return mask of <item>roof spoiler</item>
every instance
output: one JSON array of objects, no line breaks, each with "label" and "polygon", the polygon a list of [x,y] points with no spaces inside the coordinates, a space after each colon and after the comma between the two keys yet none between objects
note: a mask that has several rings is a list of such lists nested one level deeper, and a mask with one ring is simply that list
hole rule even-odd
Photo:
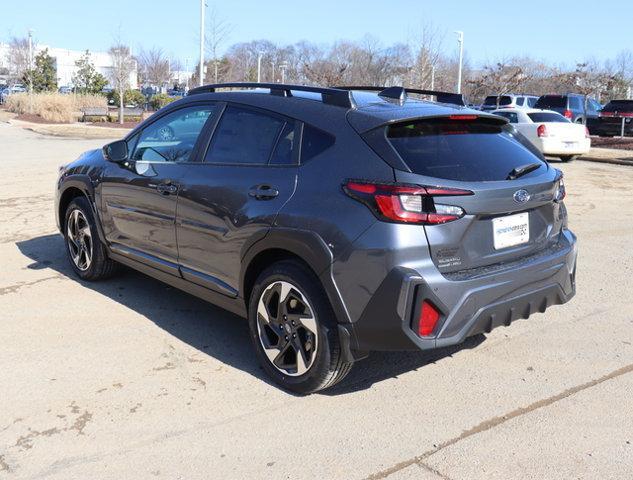
[{"label": "roof spoiler", "polygon": [[355,108],[356,106],[352,93],[348,89],[344,89],[325,87],[319,87],[272,83],[242,82],[233,82],[231,83],[209,84],[189,90],[188,95],[192,95],[204,93],[212,93],[219,89],[233,88],[250,89],[270,89],[270,94],[287,97],[291,97],[293,91],[300,91],[321,94],[322,102],[326,104],[344,107],[345,108]]},{"label": "roof spoiler", "polygon": [[402,102],[406,100],[408,93],[422,95],[427,95],[436,97],[436,102],[451,104],[461,106],[467,106],[463,95],[455,93],[432,90],[427,90],[407,88],[395,86],[391,87],[369,86],[338,86],[334,88],[343,90],[378,91],[380,96],[386,98],[390,98],[398,100]]}]

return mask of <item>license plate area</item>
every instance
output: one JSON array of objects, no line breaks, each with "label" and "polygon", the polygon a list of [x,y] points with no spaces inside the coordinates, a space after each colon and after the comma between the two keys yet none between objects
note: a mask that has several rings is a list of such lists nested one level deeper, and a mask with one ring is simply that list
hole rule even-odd
[{"label": "license plate area", "polygon": [[529,240],[529,214],[526,212],[492,219],[493,231],[494,250],[498,250],[527,243]]}]

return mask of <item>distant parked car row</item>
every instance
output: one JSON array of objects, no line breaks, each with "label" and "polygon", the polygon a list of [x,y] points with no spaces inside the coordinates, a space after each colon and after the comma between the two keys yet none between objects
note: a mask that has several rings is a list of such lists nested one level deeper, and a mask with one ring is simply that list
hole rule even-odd
[{"label": "distant parked car row", "polygon": [[27,91],[26,87],[21,84],[16,84],[11,87],[5,86],[0,89],[0,104],[4,104],[9,96],[16,93],[23,93]]},{"label": "distant parked car row", "polygon": [[633,100],[613,100],[606,105],[600,112],[599,118],[590,124],[589,128],[592,134],[603,136],[633,135]]}]

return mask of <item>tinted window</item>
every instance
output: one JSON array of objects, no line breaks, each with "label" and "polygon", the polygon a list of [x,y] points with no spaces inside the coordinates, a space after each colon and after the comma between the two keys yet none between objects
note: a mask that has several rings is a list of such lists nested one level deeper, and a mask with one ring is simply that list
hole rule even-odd
[{"label": "tinted window", "polygon": [[[501,96],[500,98],[499,96],[499,101],[498,105],[502,106],[506,105],[510,105],[512,102],[512,98],[508,96]],[[484,101],[484,105],[493,106],[497,105],[497,96],[488,96]]]},{"label": "tinted window", "polygon": [[308,125],[304,125],[302,140],[301,155],[301,163],[305,163],[314,157],[332,146],[335,142],[335,138],[332,136],[322,131]]},{"label": "tinted window", "polygon": [[518,123],[518,114],[514,112],[496,112],[493,114],[501,116],[507,119],[511,123]]},{"label": "tinted window", "polygon": [[[482,120],[472,121],[454,121],[444,118],[439,118],[399,124],[388,127],[387,137],[405,162],[414,173],[444,179],[464,181],[488,181],[505,180],[508,174],[516,167],[540,161],[538,157],[526,146],[521,143],[522,139],[513,133],[513,127]],[[538,175],[541,169],[537,169],[529,175]]]},{"label": "tinted window", "polygon": [[270,164],[275,165],[290,165],[294,163],[293,149],[294,143],[294,122],[287,122],[284,127],[277,142],[277,144],[270,159]]},{"label": "tinted window", "polygon": [[633,112],[633,100],[619,100],[615,101],[612,101],[607,104],[602,111],[606,112],[613,112],[617,111],[622,112]]},{"label": "tinted window", "polygon": [[584,109],[583,102],[581,98],[579,97],[569,97],[569,107],[570,109],[579,111]]},{"label": "tinted window", "polygon": [[140,134],[131,158],[135,160],[158,162],[185,162],[191,160],[190,156],[200,133],[204,125],[215,109],[215,105],[200,105],[177,110],[168,114],[146,127]]},{"label": "tinted window", "polygon": [[529,107],[533,108],[535,105],[537,101],[537,98],[531,97],[530,96],[527,100],[528,104]]},{"label": "tinted window", "polygon": [[521,106],[525,105],[524,104],[524,97],[518,97],[516,101],[516,105]]},{"label": "tinted window", "polygon": [[531,120],[536,123],[543,122],[554,122],[571,123],[568,119],[559,114],[555,113],[539,112],[529,113],[528,115]]},{"label": "tinted window", "polygon": [[567,97],[558,95],[546,95],[539,98],[535,105],[535,108],[544,109],[551,109],[558,108],[567,109]]},{"label": "tinted window", "polygon": [[283,119],[256,111],[233,106],[229,106],[225,110],[213,136],[211,143],[205,157],[205,162],[225,164],[267,164],[282,129],[286,123]]}]

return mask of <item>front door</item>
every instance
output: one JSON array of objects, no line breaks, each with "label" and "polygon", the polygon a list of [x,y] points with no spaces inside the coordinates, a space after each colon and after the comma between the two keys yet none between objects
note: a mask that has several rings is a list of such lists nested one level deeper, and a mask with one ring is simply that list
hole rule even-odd
[{"label": "front door", "polygon": [[231,296],[238,294],[241,259],[246,247],[266,234],[284,203],[292,196],[296,183],[298,150],[296,146],[295,121],[259,110],[229,105],[220,119],[202,163],[188,165],[186,175],[182,180],[177,215],[177,232],[180,268],[183,277],[195,283]]},{"label": "front door", "polygon": [[205,124],[213,114],[216,107],[212,104],[196,104],[163,114],[127,141],[130,161],[125,164],[110,164],[104,176],[101,189],[104,232],[112,250],[177,275],[177,264],[178,252],[176,240],[175,219],[177,201],[183,175],[187,164],[195,160],[198,154],[198,140]]}]

